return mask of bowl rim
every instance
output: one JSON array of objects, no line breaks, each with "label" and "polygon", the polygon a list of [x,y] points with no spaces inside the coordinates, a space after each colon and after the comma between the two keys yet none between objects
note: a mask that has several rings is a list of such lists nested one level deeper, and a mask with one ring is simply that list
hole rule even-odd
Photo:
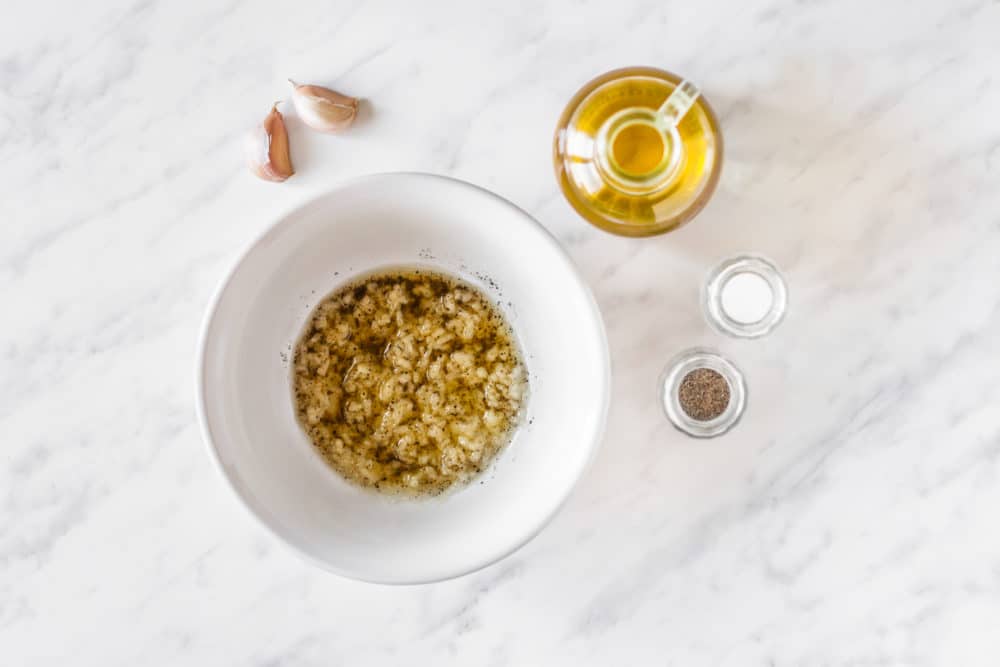
[{"label": "bowl rim", "polygon": [[[399,171],[373,173],[340,180],[326,190],[283,212],[241,249],[217,285],[209,301],[199,330],[195,368],[196,410],[202,439],[217,472],[241,505],[265,531],[302,559],[326,571],[347,578],[374,584],[395,585],[413,585],[439,582],[463,576],[482,569],[503,559],[517,551],[540,533],[564,506],[597,455],[604,438],[610,402],[611,360],[606,330],[601,313],[590,287],[569,255],[553,234],[532,216],[509,200],[481,186],[448,176],[423,172]],[[601,343],[601,407],[597,426],[587,445],[589,454],[578,467],[572,484],[567,485],[558,501],[545,513],[537,517],[506,547],[455,570],[424,576],[398,576],[372,574],[348,570],[320,558],[299,547],[281,528],[270,521],[262,508],[255,505],[235,483],[225,469],[208,421],[206,405],[206,350],[209,332],[214,322],[222,296],[248,257],[277,229],[290,224],[301,212],[337,192],[373,181],[396,179],[423,179],[470,189],[507,207],[539,233],[539,241],[550,246],[573,278],[588,304],[593,325]]]}]

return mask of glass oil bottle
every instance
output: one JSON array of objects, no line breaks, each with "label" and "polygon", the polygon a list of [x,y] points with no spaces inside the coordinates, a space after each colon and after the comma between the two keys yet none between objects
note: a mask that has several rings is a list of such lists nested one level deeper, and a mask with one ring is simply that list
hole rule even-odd
[{"label": "glass oil bottle", "polygon": [[589,82],[572,98],[559,121],[554,142],[554,160],[557,179],[566,198],[581,216],[603,230],[626,236],[648,236],[671,231],[693,218],[707,204],[719,180],[724,147],[718,121],[712,108],[694,85],[671,73],[653,68],[636,67],[611,71]]}]

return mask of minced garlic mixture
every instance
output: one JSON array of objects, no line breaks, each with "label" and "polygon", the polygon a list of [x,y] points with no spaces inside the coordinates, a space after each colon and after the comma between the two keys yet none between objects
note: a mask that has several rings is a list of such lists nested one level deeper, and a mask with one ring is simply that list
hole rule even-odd
[{"label": "minced garlic mixture", "polygon": [[395,270],[372,275],[331,294],[316,309],[294,353],[294,393],[298,417],[317,450],[333,468],[353,482],[388,492],[437,493],[480,472],[509,440],[527,391],[527,379],[513,337],[499,310],[478,290],[449,276],[422,270]]}]

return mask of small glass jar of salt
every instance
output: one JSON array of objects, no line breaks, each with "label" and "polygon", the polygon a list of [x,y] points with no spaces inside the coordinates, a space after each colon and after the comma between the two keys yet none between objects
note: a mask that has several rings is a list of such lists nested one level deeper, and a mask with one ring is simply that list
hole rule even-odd
[{"label": "small glass jar of salt", "polygon": [[778,325],[784,316],[787,306],[787,288],[780,272],[772,262],[759,255],[741,255],[722,262],[710,273],[704,288],[702,298],[706,318],[713,327],[725,334],[742,338],[756,338],[767,334]]}]

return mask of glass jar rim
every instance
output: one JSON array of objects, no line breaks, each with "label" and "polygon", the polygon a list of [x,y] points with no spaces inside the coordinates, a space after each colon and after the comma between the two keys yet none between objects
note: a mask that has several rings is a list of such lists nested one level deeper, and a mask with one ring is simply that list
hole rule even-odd
[{"label": "glass jar rim", "polygon": [[[788,302],[788,291],[786,283],[780,271],[774,263],[761,255],[753,254],[743,254],[726,259],[711,270],[703,286],[702,303],[705,316],[710,325],[721,333],[738,338],[758,338],[771,332],[784,319]],[[735,318],[727,311],[723,302],[723,295],[726,285],[731,279],[740,274],[750,274],[765,280],[771,293],[771,301],[762,317],[756,321],[744,322]]]},{"label": "glass jar rim", "polygon": [[[689,435],[701,438],[709,438],[724,434],[737,424],[745,410],[747,398],[746,384],[742,372],[729,360],[714,350],[696,347],[684,351],[676,356],[666,365],[659,382],[661,405],[667,417],[676,428]],[[716,372],[724,378],[728,385],[730,394],[729,401],[724,411],[713,419],[703,421],[695,419],[686,413],[680,402],[680,388],[683,381],[691,372],[699,369],[707,369]]]}]

